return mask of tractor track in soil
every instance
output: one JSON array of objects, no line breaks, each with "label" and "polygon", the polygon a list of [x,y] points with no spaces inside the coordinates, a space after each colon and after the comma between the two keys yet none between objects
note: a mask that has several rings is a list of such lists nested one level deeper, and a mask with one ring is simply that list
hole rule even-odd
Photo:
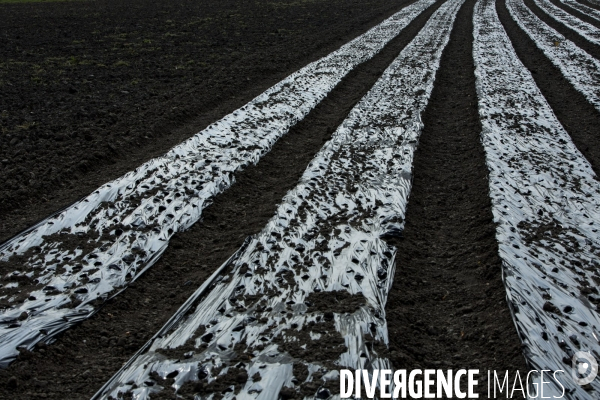
[{"label": "tractor track in soil", "polygon": [[285,193],[295,185],[311,159],[360,98],[368,91],[390,63],[418,32],[442,2],[438,2],[425,11],[411,23],[377,55],[348,74],[336,88],[302,121],[290,130],[258,164],[236,175],[236,183],[228,190],[215,198],[214,203],[204,210],[203,220],[197,223],[188,231],[175,235],[161,260],[122,294],[107,302],[96,315],[59,336],[54,344],[48,346],[42,345],[32,352],[23,352],[9,368],[0,372],[0,396],[14,399],[43,397],[48,398],[89,398],[106,381],[155,333],[207,277],[238,249],[246,237],[260,231],[273,214]]},{"label": "tractor track in soil", "polygon": [[600,138],[597,134],[597,128],[600,123],[600,114],[585,98],[580,92],[575,89],[535,44],[533,40],[524,32],[512,18],[506,6],[505,2],[500,0],[496,2],[497,13],[521,62],[530,70],[538,87],[560,122],[571,137],[575,145],[590,162],[595,173],[600,176]]},{"label": "tractor track in soil", "polygon": [[459,12],[450,40],[443,54],[432,94],[423,116],[424,129],[416,151],[413,167],[413,183],[405,221],[406,225],[402,237],[390,243],[398,247],[396,276],[386,307],[390,341],[390,359],[396,369],[480,369],[479,388],[486,396],[488,370],[527,371],[526,364],[506,300],[491,208],[484,150],[480,141],[481,127],[479,119],[472,52],[473,30],[472,17],[475,0],[468,0]]},{"label": "tractor track in soil", "polygon": [[576,32],[563,24],[557,21],[547,14],[537,6],[533,0],[524,0],[525,5],[543,22],[561,34],[567,39],[571,41],[576,45],[597,59],[600,59],[600,46],[594,44],[587,40]]}]

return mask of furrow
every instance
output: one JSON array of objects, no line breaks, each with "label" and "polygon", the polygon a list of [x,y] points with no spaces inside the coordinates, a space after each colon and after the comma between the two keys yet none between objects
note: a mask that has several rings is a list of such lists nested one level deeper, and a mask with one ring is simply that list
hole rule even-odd
[{"label": "furrow", "polygon": [[579,0],[580,3],[593,7],[599,10],[600,10],[600,0]]},{"label": "furrow", "polygon": [[420,0],[408,6],[374,28],[327,56],[301,69],[239,109],[170,151],[164,156],[150,161],[122,177],[103,186],[88,197],[33,227],[0,246],[0,273],[12,282],[0,288],[0,300],[4,309],[0,317],[0,366],[5,367],[18,353],[17,346],[31,348],[40,340],[48,341],[55,335],[93,314],[98,307],[98,301],[115,295],[155,263],[167,247],[169,240],[174,233],[188,228],[201,217],[202,210],[211,204],[213,197],[228,188],[233,182],[235,172],[257,162],[289,128],[307,115],[348,72],[377,53],[435,0]]},{"label": "furrow", "polygon": [[179,394],[207,394],[220,391],[224,398],[243,397],[327,397],[339,389],[337,381],[339,367],[375,369],[389,367],[389,361],[382,354],[388,341],[384,306],[394,273],[395,249],[386,244],[385,238],[400,235],[410,187],[412,158],[422,127],[420,117],[432,89],[441,54],[448,40],[452,25],[463,0],[450,0],[439,8],[412,42],[405,48],[368,93],[357,105],[308,167],[298,185],[286,195],[277,212],[260,234],[252,238],[202,286],[141,351],[98,392],[95,398],[134,396],[140,399],[175,391]]},{"label": "furrow", "polygon": [[600,21],[600,11],[585,5],[575,0],[557,0],[566,6],[571,8],[572,10],[576,10],[579,14],[575,13],[574,15],[585,21],[580,15],[586,16],[588,19],[588,23],[592,19],[596,21]]},{"label": "furrow", "polygon": [[600,45],[600,32],[597,28],[590,24],[581,20],[558,7],[553,4],[548,0],[534,0],[534,2],[538,7],[555,20],[577,33],[594,45]]},{"label": "furrow", "polygon": [[600,113],[567,79],[558,67],[549,60],[544,53],[513,19],[507,9],[505,1],[496,1],[496,10],[505,30],[520,60],[531,72],[538,87],[555,114],[578,148],[590,162],[597,176],[600,172],[600,138],[597,134],[597,127],[600,123]]},{"label": "furrow", "polygon": [[[215,198],[214,203],[202,211],[202,220],[187,230],[174,235],[167,250],[156,264],[119,295],[103,303],[99,312],[55,338],[52,345],[46,346],[40,342],[33,351],[21,351],[19,357],[6,369],[0,371],[0,399],[4,395],[14,399],[30,399],[29,386],[32,377],[26,372],[35,368],[37,380],[55,382],[52,398],[61,399],[74,397],[89,398],[160,329],[195,290],[237,250],[247,237],[259,233],[275,212],[284,195],[295,186],[310,162],[360,99],[366,94],[401,51],[418,33],[442,2],[438,2],[428,8],[410,23],[405,29],[374,57],[353,69],[304,119],[297,124],[263,156],[258,164],[235,174],[236,184]],[[93,375],[79,374],[73,377],[72,372],[82,369],[82,363],[89,370],[96,371]],[[10,389],[6,382],[13,376],[20,382],[17,388]],[[85,359],[80,358],[80,350],[86,353]]]},{"label": "furrow", "polygon": [[[496,13],[494,0],[479,0],[474,17],[474,56],[480,115],[483,129],[482,136],[490,177],[490,190],[500,254],[504,265],[503,276],[513,317],[524,345],[526,358],[535,370],[570,371],[573,357],[577,351],[592,352],[598,358],[597,328],[600,324],[596,306],[600,299],[597,288],[600,260],[600,235],[597,228],[600,215],[600,185],[589,163],[577,149],[537,87],[530,73],[518,59]],[[585,388],[562,376],[561,382],[566,388],[565,398],[588,398]],[[560,384],[554,381],[546,385],[544,395],[560,397],[563,393]],[[600,385],[596,382],[591,384],[596,391]]]},{"label": "furrow", "polygon": [[488,186],[488,179],[484,150],[480,140],[481,127],[477,103],[473,58],[473,11],[476,0],[467,0],[459,12],[448,44],[441,59],[433,90],[423,117],[424,126],[414,158],[412,187],[402,237],[387,241],[397,247],[396,267],[398,271],[386,305],[390,343],[390,360],[396,369],[439,369],[443,370],[478,369],[480,373],[477,390],[481,398],[487,398],[487,371],[510,371],[511,376],[518,372],[524,377],[528,370],[521,349],[521,344],[506,302],[506,293],[501,277],[501,261],[499,256]]},{"label": "furrow", "polygon": [[[593,39],[594,33],[598,31],[593,25],[579,20],[573,16],[569,17],[574,21],[579,21],[580,23],[568,26],[557,20],[551,16],[537,5],[534,0],[523,0],[525,6],[529,8],[532,13],[544,24],[564,36],[565,40],[569,41],[585,53],[586,53],[596,60],[600,60],[600,46],[589,39]],[[577,32],[575,25],[586,28]],[[568,16],[571,14],[561,11],[564,15]],[[554,2],[551,2],[550,6],[555,7]],[[591,34],[584,37],[586,34],[584,30]],[[600,36],[596,35],[596,41]],[[553,46],[558,46],[555,42]]]},{"label": "furrow", "polygon": [[560,69],[565,78],[598,110],[600,110],[600,62],[594,58],[538,19],[530,9],[526,7],[522,0],[507,0],[506,5],[512,17],[518,24],[544,53],[553,64]]}]

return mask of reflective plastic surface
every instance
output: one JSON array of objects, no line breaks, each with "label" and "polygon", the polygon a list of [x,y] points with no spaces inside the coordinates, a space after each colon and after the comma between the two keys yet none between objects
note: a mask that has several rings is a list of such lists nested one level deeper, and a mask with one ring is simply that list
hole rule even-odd
[{"label": "reflective plastic surface", "polygon": [[327,398],[339,389],[339,368],[362,369],[390,369],[390,363],[380,352],[389,344],[384,305],[394,276],[395,250],[385,242],[385,237],[400,235],[410,188],[413,156],[422,127],[420,117],[430,95],[442,52],[448,40],[453,22],[464,0],[450,0],[439,8],[416,37],[401,53],[335,132],[332,138],[311,162],[297,186],[286,195],[274,216],[260,234],[250,239],[178,312],[167,325],[98,392],[96,398],[132,396],[137,399],[146,399],[160,392],[196,394],[209,399],[219,392],[227,399],[278,399],[285,391],[291,396]]},{"label": "reflective plastic surface", "polygon": [[549,59],[562,73],[565,77],[594,107],[600,111],[600,62],[578,47],[559,33],[544,23],[520,0],[507,0],[506,5],[513,18]]},{"label": "reflective plastic surface", "polygon": [[[496,235],[503,264],[503,277],[512,314],[524,346],[524,354],[532,369],[558,371],[557,380],[545,385],[544,396],[562,396],[561,383],[566,389],[565,398],[587,398],[591,396],[583,387],[575,384],[571,376],[573,355],[578,351],[590,352],[596,359],[600,359],[599,333],[600,323],[597,307],[600,302],[598,287],[600,280],[600,185],[589,163],[575,146],[535,84],[531,74],[519,60],[496,14],[494,0],[478,0],[474,19],[474,54],[480,115],[483,127],[482,140],[486,153],[494,218],[497,225]],[[600,389],[600,384],[597,380],[592,384],[596,391]]]},{"label": "reflective plastic surface", "polygon": [[201,217],[202,210],[211,203],[211,198],[231,186],[235,171],[257,162],[288,129],[305,116],[356,65],[372,57],[435,0],[419,0],[329,55],[305,67],[271,88],[241,108],[169,151],[166,155],[152,160],[122,177],[103,186],[86,198],[0,246],[0,260],[10,260],[11,283],[0,288],[0,300],[9,306],[0,312],[0,366],[6,366],[18,353],[17,346],[31,347],[40,340],[51,340],[52,336],[93,313],[97,309],[94,300],[113,296],[152,265],[160,256],[174,233],[189,227]]}]

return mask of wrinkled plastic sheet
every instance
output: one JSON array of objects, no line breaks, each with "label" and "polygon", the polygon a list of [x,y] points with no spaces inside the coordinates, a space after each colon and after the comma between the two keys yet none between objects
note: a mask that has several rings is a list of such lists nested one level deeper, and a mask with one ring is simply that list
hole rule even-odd
[{"label": "wrinkled plastic sheet", "polygon": [[600,30],[594,26],[588,23],[583,21],[553,4],[548,0],[534,0],[540,9],[558,22],[577,33],[591,43],[596,45],[600,45]]},{"label": "wrinkled plastic sheet", "polygon": [[592,4],[594,4],[600,6],[600,0],[585,0]]},{"label": "wrinkled plastic sheet", "polygon": [[[328,398],[334,394],[330,389],[339,388],[339,368],[364,369],[391,369],[390,363],[378,349],[387,348],[389,340],[384,306],[394,278],[395,250],[383,239],[401,234],[410,187],[413,156],[422,127],[420,116],[429,98],[443,49],[447,43],[456,14],[464,0],[449,0],[435,12],[422,30],[402,52],[354,109],[308,166],[297,186],[285,196],[275,215],[257,236],[253,237],[196,292],[155,337],[96,394],[95,399],[129,396],[139,400],[150,398],[164,391],[193,393],[206,388],[202,398],[213,398],[217,387],[225,399],[278,399],[281,391],[286,390],[305,398]],[[344,301],[337,302],[335,296],[343,295]],[[342,344],[332,350],[331,342]],[[356,304],[356,308],[344,309],[350,304]]]},{"label": "wrinkled plastic sheet", "polygon": [[[600,360],[599,332],[600,320],[597,309],[600,299],[598,284],[600,280],[600,185],[589,163],[574,145],[536,85],[530,73],[519,60],[499,20],[493,0],[478,0],[474,17],[474,52],[476,82],[482,126],[482,138],[489,170],[490,193],[500,254],[503,261],[503,277],[512,314],[524,347],[524,354],[530,365],[537,370],[566,371],[557,375],[566,389],[565,398],[589,398],[589,393],[571,379],[572,356],[578,351],[589,352]],[[544,396],[561,397],[562,388],[555,382],[545,385]],[[600,382],[596,379],[592,384],[597,392],[600,388]]]},{"label": "wrinkled plastic sheet", "polygon": [[[258,161],[289,128],[304,117],[354,67],[372,57],[424,10],[433,4],[435,0],[420,0],[408,6],[380,24],[327,56],[294,73],[247,104],[169,151],[166,155],[152,160],[122,177],[104,185],[89,196],[0,246],[0,261],[15,255],[22,256],[9,284],[0,289],[0,300],[14,304],[0,313],[0,366],[5,367],[18,353],[17,346],[30,348],[40,340],[48,341],[57,333],[90,316],[97,308],[92,301],[112,295],[138,277],[160,257],[174,233],[188,228],[201,217],[202,210],[210,204],[213,197],[231,186],[234,172]],[[16,304],[17,290],[29,293],[23,303]],[[23,285],[24,281],[36,284]]]},{"label": "wrinkled plastic sheet", "polygon": [[[600,21],[600,12],[575,0],[560,0],[562,3],[593,18]],[[598,1],[598,5],[600,5],[600,1]]]},{"label": "wrinkled plastic sheet", "polygon": [[517,23],[535,43],[536,45],[561,72],[564,77],[600,112],[600,62],[578,47],[572,42],[540,20],[521,0],[507,0],[506,5],[513,18]]}]

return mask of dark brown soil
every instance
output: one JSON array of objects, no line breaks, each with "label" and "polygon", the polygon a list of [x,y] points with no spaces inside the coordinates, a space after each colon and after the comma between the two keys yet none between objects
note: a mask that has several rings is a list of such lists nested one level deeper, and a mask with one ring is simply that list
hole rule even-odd
[{"label": "dark brown soil", "polygon": [[559,69],[553,65],[543,53],[511,17],[507,9],[504,1],[497,1],[496,6],[498,14],[503,25],[521,62],[530,70],[539,89],[548,102],[560,122],[569,134],[577,147],[590,162],[596,174],[600,177],[600,137],[597,129],[600,124],[600,114],[564,77]]},{"label": "dark brown soil", "polygon": [[573,30],[552,18],[537,6],[533,0],[524,0],[525,5],[530,8],[536,16],[549,26],[561,34],[566,38],[595,58],[600,58],[600,46],[593,44]]},{"label": "dark brown soil", "polygon": [[334,313],[354,313],[358,308],[366,303],[366,299],[361,295],[352,295],[346,291],[334,291],[332,292],[328,291],[326,292],[313,292],[306,298],[306,302],[310,303],[309,310],[311,312],[317,312],[315,311]]},{"label": "dark brown soil", "polygon": [[528,370],[521,352],[520,343],[506,302],[490,201],[484,150],[480,142],[481,127],[478,114],[472,51],[472,14],[475,0],[468,0],[459,12],[448,46],[443,54],[430,101],[423,116],[424,128],[414,159],[414,179],[406,216],[406,226],[401,238],[392,242],[398,249],[396,275],[386,308],[390,342],[390,359],[396,369],[479,369],[480,397],[487,397],[487,370],[510,371],[513,377],[518,369],[523,375]]},{"label": "dark brown soil", "polygon": [[596,19],[589,16],[557,0],[549,0],[552,4],[568,13],[569,13],[581,20],[590,24],[600,29],[600,21],[596,20]]},{"label": "dark brown soil", "polygon": [[100,185],[133,169],[148,159],[157,156],[245,103],[292,72],[327,54],[392,14],[406,0],[305,0],[242,1],[230,0],[208,1],[184,0],[157,1],[149,0],[95,0],[91,1],[17,4],[0,4],[0,93],[0,233],[0,242],[96,189]]},{"label": "dark brown soil", "polygon": [[[156,264],[130,288],[106,304],[95,316],[60,336],[54,344],[24,353],[7,369],[0,371],[0,398],[23,399],[39,398],[70,399],[89,398],[106,381],[155,333],[207,277],[238,249],[246,237],[260,231],[274,212],[283,195],[295,185],[309,162],[354,105],[371,87],[388,65],[417,33],[440,3],[427,10],[376,56],[353,71],[332,91],[328,97],[286,136],[254,167],[249,168],[236,176],[236,184],[215,199],[214,203],[204,211],[204,219],[186,232],[177,234],[160,261]],[[314,307],[321,307],[321,300],[317,299]]]}]

